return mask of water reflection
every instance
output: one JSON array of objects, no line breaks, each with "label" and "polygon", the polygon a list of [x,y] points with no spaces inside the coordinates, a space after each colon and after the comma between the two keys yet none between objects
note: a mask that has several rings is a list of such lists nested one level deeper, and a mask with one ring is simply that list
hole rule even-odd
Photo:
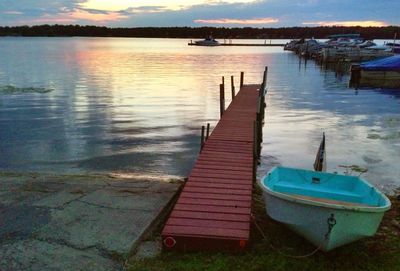
[{"label": "water reflection", "polygon": [[394,183],[399,184],[400,173],[394,162],[400,155],[400,140],[396,133],[400,116],[398,95],[369,89],[356,91],[347,88],[348,75],[337,76],[335,71],[319,67],[313,60],[301,60],[295,55],[278,48],[248,47],[226,47],[208,48],[187,46],[187,40],[74,38],[1,38],[0,52],[3,58],[0,64],[0,86],[34,87],[55,89],[49,93],[24,93],[0,96],[0,169],[15,171],[120,172],[144,175],[187,175],[197,155],[201,125],[211,121],[212,127],[218,119],[219,84],[222,76],[234,75],[237,87],[239,71],[245,71],[245,82],[260,83],[265,65],[269,65],[267,107],[262,158],[263,164],[260,168],[260,175],[273,165],[281,164],[298,167],[311,168],[323,130],[327,133],[328,165],[330,171],[341,171],[340,165],[359,165],[369,168],[367,177],[388,187]]},{"label": "water reflection", "polygon": [[[372,89],[362,89],[357,93],[352,89],[347,89],[348,74],[338,78],[335,71],[323,69],[313,61],[309,61],[304,69],[298,66],[288,65],[286,72],[279,75],[280,82],[270,82],[270,88],[267,100],[266,124],[264,137],[263,156],[268,157],[274,157],[274,163],[281,163],[288,166],[311,168],[320,139],[323,131],[327,134],[328,171],[344,172],[340,165],[359,165],[369,169],[365,176],[373,182],[381,184],[385,183],[387,189],[392,186],[398,186],[400,174],[400,169],[394,164],[400,154],[400,138],[397,132],[400,127],[397,122],[400,118],[400,109],[397,98]],[[389,119],[394,126],[390,128],[384,125]],[[288,58],[298,60],[297,55],[287,55]],[[261,170],[260,175],[267,171],[270,167],[266,167]],[[380,135],[370,136],[375,131]]]},{"label": "water reflection", "polygon": [[24,170],[81,172],[86,171],[122,171],[152,174],[186,175],[191,167],[198,151],[199,127],[206,122],[216,123],[218,116],[218,85],[223,75],[239,74],[238,65],[244,70],[248,81],[261,78],[265,49],[252,50],[248,48],[208,51],[204,48],[189,48],[183,40],[124,39],[38,38],[5,38],[0,40],[4,58],[0,64],[0,85],[52,88],[54,92],[40,95],[26,93],[19,95],[2,95],[0,101],[1,153],[0,168],[4,170]]}]

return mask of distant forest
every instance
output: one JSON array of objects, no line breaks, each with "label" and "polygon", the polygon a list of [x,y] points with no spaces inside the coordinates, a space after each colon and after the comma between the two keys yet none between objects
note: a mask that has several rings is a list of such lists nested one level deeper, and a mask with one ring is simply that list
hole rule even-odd
[{"label": "distant forest", "polygon": [[325,38],[329,35],[334,34],[359,33],[363,37],[367,39],[392,39],[397,32],[400,39],[400,26],[374,27],[342,27],[338,26],[328,27],[296,27],[274,28],[255,28],[247,27],[241,28],[209,27],[146,27],[124,28],[113,28],[94,26],[66,25],[39,25],[37,26],[30,26],[0,27],[0,36],[37,36],[54,37],[58,36],[65,37],[77,36],[86,37],[134,37],[157,38],[202,38],[211,35],[215,38],[222,39],[282,39],[305,38]]}]

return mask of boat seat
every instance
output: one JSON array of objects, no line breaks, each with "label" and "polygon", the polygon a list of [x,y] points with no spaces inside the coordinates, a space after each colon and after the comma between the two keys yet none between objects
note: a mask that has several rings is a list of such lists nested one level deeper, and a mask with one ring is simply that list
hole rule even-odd
[{"label": "boat seat", "polygon": [[[294,185],[290,183],[286,182],[280,182],[279,184],[275,184],[273,190],[277,192],[289,194],[299,195],[310,194],[307,192],[311,192],[314,194],[318,194],[317,198],[331,198],[338,194],[336,191],[332,192],[331,188],[322,187],[318,186],[318,187],[313,186],[313,187],[309,186],[304,188],[299,187],[298,185]],[[339,193],[340,197],[339,201],[348,202],[359,202],[362,200],[362,196],[358,194],[354,193],[350,191],[340,190]],[[311,194],[310,197],[314,197]]]},{"label": "boat seat", "polygon": [[286,194],[295,198],[311,201],[325,203],[339,205],[347,206],[360,207],[375,207],[372,205],[362,203],[359,203],[344,201],[335,200],[322,198],[307,196],[295,194]]}]

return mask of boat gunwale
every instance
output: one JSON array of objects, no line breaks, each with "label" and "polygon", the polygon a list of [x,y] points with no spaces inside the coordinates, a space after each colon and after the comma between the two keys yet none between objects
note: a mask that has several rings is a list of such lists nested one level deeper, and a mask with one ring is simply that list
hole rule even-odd
[{"label": "boat gunwale", "polygon": [[[375,213],[384,212],[391,208],[391,203],[387,196],[377,189],[371,184],[362,178],[356,177],[361,181],[374,188],[377,193],[385,200],[385,205],[381,206],[353,206],[316,201],[309,199],[304,199],[296,197],[293,195],[286,193],[277,192],[272,190],[264,184],[264,180],[266,180],[272,171],[278,168],[287,168],[289,167],[273,167],[270,171],[259,180],[258,183],[262,190],[266,193],[284,200],[305,205],[321,207],[342,210],[354,211]],[[290,169],[294,169],[296,168],[288,168]]]}]

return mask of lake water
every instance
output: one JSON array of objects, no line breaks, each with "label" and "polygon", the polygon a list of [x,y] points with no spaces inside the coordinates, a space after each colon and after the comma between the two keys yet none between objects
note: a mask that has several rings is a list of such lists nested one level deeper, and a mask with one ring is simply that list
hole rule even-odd
[{"label": "lake water", "polygon": [[357,91],[347,88],[348,75],[339,76],[332,70],[323,69],[312,61],[305,62],[290,52],[284,52],[281,47],[190,47],[185,39],[65,38],[0,38],[0,170],[15,172],[25,171],[75,173],[110,173],[159,176],[187,176],[199,151],[200,127],[210,121],[212,128],[219,119],[219,85],[223,75],[227,82],[233,74],[237,85],[240,71],[245,71],[245,83],[261,83],[264,66],[269,66],[267,104],[260,176],[273,166],[278,164],[311,169],[322,134],[326,132],[328,171],[344,172],[343,166],[357,165],[369,169],[363,176],[387,190],[400,186],[400,91],[364,89]]}]

